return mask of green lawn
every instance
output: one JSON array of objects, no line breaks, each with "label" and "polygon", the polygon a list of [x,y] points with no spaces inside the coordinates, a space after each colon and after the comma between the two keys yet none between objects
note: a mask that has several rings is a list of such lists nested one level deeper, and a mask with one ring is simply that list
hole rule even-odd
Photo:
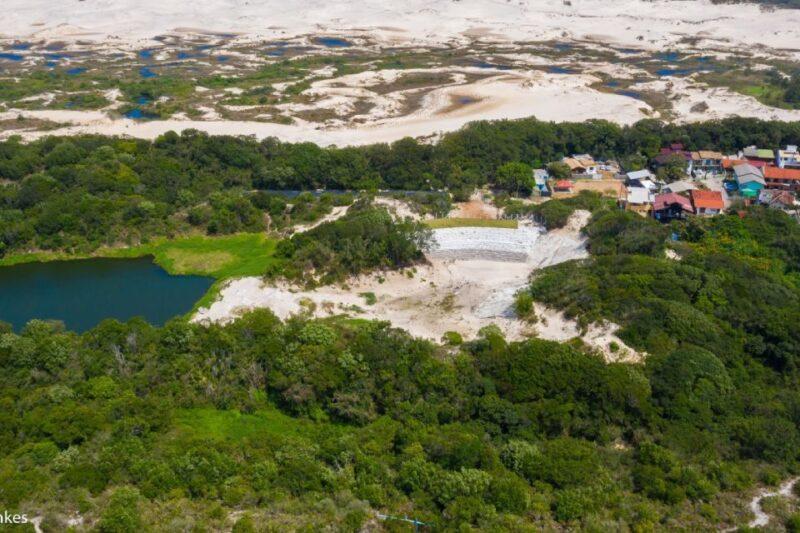
[{"label": "green lawn", "polygon": [[219,279],[262,274],[270,263],[274,261],[273,254],[278,241],[260,233],[244,233],[217,237],[193,236],[173,239],[159,238],[146,244],[125,248],[101,248],[89,255],[77,255],[58,252],[43,252],[11,255],[0,259],[0,266],[8,266],[21,263],[77,259],[93,257],[128,258],[152,255],[156,263],[172,274],[183,274],[206,275]]},{"label": "green lawn", "polygon": [[515,220],[479,219],[455,218],[442,218],[425,221],[426,225],[433,229],[464,227],[484,227],[501,228],[516,229],[519,223]]},{"label": "green lawn", "polygon": [[185,274],[206,275],[221,279],[244,276],[261,275],[269,264],[275,261],[273,255],[278,241],[258,232],[216,237],[196,236],[174,239],[157,239],[147,244],[130,248],[101,250],[101,255],[108,257],[137,257],[145,255],[153,255],[156,263],[172,274]]},{"label": "green lawn", "polygon": [[290,417],[273,407],[259,410],[252,414],[244,414],[235,410],[219,410],[211,408],[200,408],[182,409],[176,412],[175,423],[179,436],[188,439],[198,438],[239,442],[245,439],[272,440],[281,440],[287,438],[302,438],[313,439],[319,426],[313,422],[306,419]]}]

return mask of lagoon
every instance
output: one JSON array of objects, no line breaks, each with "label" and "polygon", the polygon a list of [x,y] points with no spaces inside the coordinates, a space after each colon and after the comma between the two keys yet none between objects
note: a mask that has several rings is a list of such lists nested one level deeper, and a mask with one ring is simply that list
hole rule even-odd
[{"label": "lagoon", "polygon": [[139,315],[154,325],[160,325],[173,317],[187,313],[212,285],[214,278],[198,276],[172,276],[153,262],[151,257],[130,259],[93,259],[20,264],[0,268],[0,320],[11,323],[17,332],[31,319],[53,319],[63,321],[68,329],[80,332],[90,329],[106,318],[113,318],[123,321]]}]

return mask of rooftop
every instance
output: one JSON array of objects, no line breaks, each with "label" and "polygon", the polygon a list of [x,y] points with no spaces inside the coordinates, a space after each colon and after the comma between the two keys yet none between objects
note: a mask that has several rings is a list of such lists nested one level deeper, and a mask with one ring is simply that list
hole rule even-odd
[{"label": "rooftop", "polygon": [[664,209],[672,205],[677,204],[685,211],[689,212],[693,212],[692,204],[688,198],[675,193],[667,193],[665,194],[660,194],[655,196],[654,203],[654,208],[656,211]]},{"label": "rooftop", "polygon": [[724,207],[724,203],[721,192],[717,191],[701,190],[692,190],[690,193],[692,203],[695,209],[701,208],[722,210]]}]

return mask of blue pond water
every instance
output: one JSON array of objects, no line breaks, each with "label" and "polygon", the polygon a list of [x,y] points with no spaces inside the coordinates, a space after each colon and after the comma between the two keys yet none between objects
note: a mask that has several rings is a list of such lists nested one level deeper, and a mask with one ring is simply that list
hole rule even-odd
[{"label": "blue pond water", "polygon": [[321,37],[314,39],[315,43],[326,47],[333,48],[340,48],[351,47],[352,43],[344,39],[333,37]]},{"label": "blue pond water", "polygon": [[71,68],[66,71],[68,75],[78,75],[84,73],[87,69],[83,67],[74,67],[76,68]]},{"label": "blue pond water", "polygon": [[281,57],[285,55],[286,51],[287,50],[281,49],[277,49],[275,50],[271,50],[266,52],[266,55],[272,57]]},{"label": "blue pond water", "polygon": [[619,82],[615,80],[611,80],[604,83],[604,86],[611,88],[620,86],[619,85]]},{"label": "blue pond water", "polygon": [[144,78],[153,78],[158,76],[159,75],[154,72],[150,69],[151,68],[145,66],[140,68],[139,71],[140,76]]},{"label": "blue pond water", "polygon": [[135,259],[97,259],[24,264],[0,268],[0,319],[10,323],[18,331],[31,319],[52,319],[64,321],[68,329],[81,332],[91,328],[104,319],[111,318],[126,320],[139,315],[157,326],[175,316],[187,313],[213,282],[212,278],[196,276],[171,276],[146,257]]},{"label": "blue pond water", "polygon": [[198,58],[203,56],[203,54],[195,52],[191,52],[181,51],[177,54],[177,59],[187,59]]},{"label": "blue pond water", "polygon": [[684,76],[692,73],[697,71],[699,69],[693,68],[664,68],[656,71],[656,74],[663,77],[666,76]]},{"label": "blue pond water", "polygon": [[641,93],[636,91],[623,89],[618,90],[614,93],[636,99],[643,99],[643,97]]},{"label": "blue pond water", "polygon": [[486,69],[508,70],[512,70],[512,66],[496,64],[481,60],[476,60],[471,63],[475,66],[479,68]]},{"label": "blue pond water", "polygon": [[229,60],[230,58],[230,56],[220,55],[215,57],[218,62],[225,62]]},{"label": "blue pond water", "polygon": [[679,54],[676,52],[663,52],[655,55],[656,58],[662,61],[670,63],[675,63],[679,61]]},{"label": "blue pond water", "polygon": [[145,105],[149,104],[152,100],[149,96],[144,95],[141,95],[136,99],[136,103],[140,105]]},{"label": "blue pond water", "polygon": [[18,42],[11,45],[11,49],[16,50],[27,50],[31,48],[31,43],[23,42]]},{"label": "blue pond water", "polygon": [[68,58],[71,56],[69,54],[53,53],[46,53],[45,56],[46,59],[57,61]]},{"label": "blue pond water", "polygon": [[58,65],[57,61],[55,61],[49,60],[51,61],[46,61],[45,65],[48,67],[52,68],[57,66]]},{"label": "blue pond water", "polygon": [[8,60],[18,62],[23,60],[24,56],[19,54],[7,52],[0,52],[0,59]]},{"label": "blue pond water", "polygon": [[139,108],[134,108],[124,113],[123,116],[130,119],[137,120],[150,120],[158,118],[158,115],[143,110]]},{"label": "blue pond water", "polygon": [[567,43],[555,43],[554,48],[560,51],[566,51],[570,50],[574,48],[574,45]]},{"label": "blue pond water", "polygon": [[556,66],[550,66],[552,67],[548,67],[547,71],[550,73],[563,74],[571,74],[577,72],[573,69]]},{"label": "blue pond water", "polygon": [[151,49],[143,49],[138,52],[138,56],[143,59],[148,59],[152,58],[153,54],[153,50]]}]

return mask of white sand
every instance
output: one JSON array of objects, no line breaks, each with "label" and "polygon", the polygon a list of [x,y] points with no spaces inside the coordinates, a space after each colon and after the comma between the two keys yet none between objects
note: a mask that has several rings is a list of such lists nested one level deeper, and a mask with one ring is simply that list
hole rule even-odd
[{"label": "white sand", "polygon": [[[513,310],[514,295],[527,284],[532,269],[586,256],[585,241],[577,231],[589,219],[586,212],[575,216],[569,227],[539,235],[537,230],[500,230],[514,235],[505,235],[504,244],[517,239],[529,254],[527,261],[499,261],[483,259],[459,260],[431,257],[430,264],[418,268],[412,278],[404,272],[392,272],[360,277],[349,281],[347,287],[326,286],[310,291],[282,284],[271,285],[256,277],[242,278],[231,282],[221,291],[220,298],[209,307],[200,309],[192,320],[202,323],[231,321],[243,312],[256,308],[269,308],[281,319],[307,311],[307,302],[314,302],[312,315],[320,317],[343,314],[369,319],[386,320],[416,336],[438,341],[446,331],[457,331],[466,338],[473,338],[481,327],[491,324],[498,325],[509,339],[516,340],[535,335],[542,338],[561,341],[581,336],[586,343],[604,353],[609,360],[637,360],[640,356],[615,336],[617,328],[614,324],[595,324],[583,335],[574,321],[566,319],[561,313],[536,305],[536,313],[540,320],[534,325],[515,318]],[[474,250],[476,242],[488,245],[489,239],[464,234],[464,246]],[[368,305],[360,293],[373,292],[378,300],[374,305]],[[622,348],[613,354],[608,347],[613,340]],[[450,235],[448,243],[456,246]]]},{"label": "white sand", "polygon": [[[597,79],[591,76],[568,76],[535,72],[500,75],[468,85],[442,87],[425,96],[421,110],[404,116],[373,120],[367,123],[351,123],[341,127],[326,128],[318,124],[300,121],[290,125],[266,122],[210,120],[168,120],[138,121],[127,119],[112,119],[101,111],[15,110],[0,113],[0,118],[14,118],[19,114],[73,125],[45,132],[28,133],[26,139],[46,135],[70,135],[82,133],[129,136],[150,139],[169,131],[196,129],[213,134],[238,135],[252,135],[258,138],[275,137],[291,142],[314,142],[321,145],[358,145],[393,141],[406,137],[424,137],[458,129],[472,121],[535,116],[543,120],[581,121],[593,118],[603,118],[627,124],[643,118],[642,109],[648,106],[637,100],[623,96],[598,92],[587,86]],[[452,95],[474,98],[475,103],[452,109]]]},{"label": "white sand", "polygon": [[[242,59],[247,55],[255,64],[262,59],[227,48],[287,38],[301,45],[315,35],[337,35],[374,50],[399,45],[427,48],[445,45],[463,49],[478,41],[497,44],[507,49],[496,55],[525,65],[545,65],[553,61],[528,52],[516,52],[519,42],[574,41],[602,51],[614,46],[654,51],[677,50],[725,55],[735,51],[762,57],[800,58],[800,10],[764,10],[753,4],[713,4],[708,0],[573,0],[569,3],[561,0],[428,0],[351,2],[306,0],[288,3],[276,0],[210,0],[205,2],[140,0],[62,0],[55,10],[50,0],[5,0],[5,16],[0,19],[0,40],[66,41],[69,46],[94,42],[93,53],[100,55],[123,49],[133,58],[133,50],[160,45],[155,36],[218,38],[227,34],[226,54]],[[345,120],[331,119],[322,124],[297,120],[291,125],[253,121],[224,121],[212,108],[201,109],[203,120],[189,120],[177,115],[168,120],[138,121],[111,118],[101,113],[9,110],[2,119],[22,115],[70,124],[49,132],[21,131],[26,140],[49,134],[99,133],[151,139],[169,130],[197,129],[212,134],[252,135],[258,138],[273,136],[286,141],[345,146],[394,141],[403,137],[428,137],[457,129],[474,120],[510,119],[534,116],[542,120],[567,121],[605,119],[626,125],[654,112],[645,103],[630,97],[596,92],[587,86],[598,79],[588,75],[545,74],[537,71],[505,73],[480,68],[481,73],[499,75],[468,85],[452,67],[453,80],[425,95],[420,110],[403,116],[405,99],[422,91],[418,88],[379,95],[368,88],[376,83],[389,83],[399,75],[397,71],[370,72],[316,81],[305,94],[311,102],[280,105],[277,111],[282,114],[320,109],[347,115],[364,99],[374,106],[365,114]],[[652,88],[677,98],[673,115],[678,120],[705,120],[736,115],[797,121],[800,112],[774,109],[727,90],[688,87],[692,83],[675,78],[672,86],[661,80]],[[612,62],[580,64],[581,71],[631,77],[637,69]],[[464,96],[476,101],[453,109],[453,100]],[[693,105],[705,101],[712,108],[707,112],[691,111]],[[311,75],[329,77],[334,71],[326,66]],[[230,65],[221,65],[219,71],[235,69]],[[289,84],[274,84],[277,91]]]},{"label": "white sand", "polygon": [[493,0],[426,0],[351,2],[324,0],[302,0],[288,3],[280,0],[212,0],[201,2],[186,0],[105,0],[86,2],[79,0],[61,0],[56,9],[51,0],[5,0],[0,35],[29,39],[40,38],[142,44],[161,34],[232,32],[242,40],[274,39],[307,34],[336,34],[361,37],[384,44],[418,44],[466,43],[473,38],[496,42],[574,38],[661,50],[678,44],[684,38],[699,38],[719,46],[751,47],[758,45],[773,47],[790,47],[800,41],[800,13],[794,10],[761,11],[755,4],[716,5],[707,0],[677,2],[661,0],[572,0],[569,5],[561,0],[518,0],[512,3]]},{"label": "white sand", "polygon": [[748,523],[748,528],[761,528],[769,524],[770,518],[763,510],[761,504],[764,499],[777,496],[781,496],[786,497],[792,495],[792,490],[800,478],[793,478],[781,484],[777,491],[762,490],[751,500],[749,507],[755,516],[753,520]]}]

